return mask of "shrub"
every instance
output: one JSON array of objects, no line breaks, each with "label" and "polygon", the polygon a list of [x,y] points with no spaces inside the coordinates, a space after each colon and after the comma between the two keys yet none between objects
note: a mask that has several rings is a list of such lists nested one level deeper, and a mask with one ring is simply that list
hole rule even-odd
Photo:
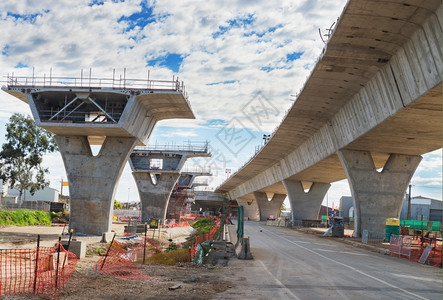
[{"label": "shrub", "polygon": [[4,211],[0,212],[0,225],[18,225],[22,226],[33,225],[47,225],[51,224],[51,215],[49,212],[41,211],[19,210],[14,211]]},{"label": "shrub", "polygon": [[203,218],[193,223],[191,226],[197,230],[194,234],[196,236],[207,233],[212,229],[214,225],[213,221],[209,218]]}]

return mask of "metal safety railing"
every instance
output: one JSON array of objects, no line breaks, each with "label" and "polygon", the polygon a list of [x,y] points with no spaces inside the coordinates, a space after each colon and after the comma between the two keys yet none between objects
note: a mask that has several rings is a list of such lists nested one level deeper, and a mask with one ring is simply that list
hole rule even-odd
[{"label": "metal safety railing", "polygon": [[5,80],[2,80],[1,83],[9,88],[22,87],[45,88],[58,88],[113,89],[129,89],[159,91],[172,91],[181,92],[188,103],[190,105],[185,87],[184,82],[179,80],[178,76],[172,76],[172,80],[154,80],[150,79],[149,70],[147,79],[136,79],[126,78],[126,69],[124,69],[124,75],[116,76],[114,68],[112,78],[92,77],[91,68],[89,71],[89,76],[83,74],[83,70],[82,68],[80,77],[58,77],[52,75],[52,68],[49,75],[39,76],[34,76],[34,68],[31,76],[18,76],[13,73],[4,76]]},{"label": "metal safety railing", "polygon": [[191,141],[187,142],[182,145],[178,145],[174,143],[170,144],[155,145],[139,146],[135,147],[134,151],[140,150],[141,151],[162,151],[166,152],[171,151],[178,151],[197,152],[201,152],[208,153],[208,148],[209,144],[208,141],[202,142],[189,142]]},{"label": "metal safety railing", "polygon": [[63,87],[86,88],[97,88],[101,89],[105,88],[120,89],[138,89],[159,90],[184,91],[185,89],[183,81],[179,81],[177,77],[173,76],[173,80],[169,81],[165,80],[139,79],[133,79],[118,77],[120,78],[115,78],[81,77],[53,77],[44,75],[43,77],[35,76],[17,76],[13,73],[5,76],[6,80],[5,82],[8,87],[19,87],[23,86],[32,87],[42,87],[46,88],[53,87]]}]

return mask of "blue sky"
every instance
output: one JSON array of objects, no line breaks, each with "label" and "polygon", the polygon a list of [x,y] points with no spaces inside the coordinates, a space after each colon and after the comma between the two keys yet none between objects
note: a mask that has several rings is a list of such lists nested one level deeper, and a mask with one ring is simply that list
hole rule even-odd
[{"label": "blue sky", "polygon": [[[151,1],[129,0],[123,1],[69,0],[27,1],[5,0],[0,8],[0,68],[4,75],[11,73],[28,76],[34,71],[36,75],[80,76],[80,71],[92,69],[92,76],[111,78],[114,68],[118,77],[126,67],[127,78],[146,78],[149,71],[150,79],[169,80],[178,76],[185,84],[197,120],[167,120],[159,122],[150,139],[149,144],[182,144],[191,141],[209,141],[214,156],[210,159],[195,159],[188,161],[187,168],[210,167],[214,175],[210,180],[210,185],[216,187],[226,178],[226,168],[234,172],[247,161],[262,144],[264,134],[270,134],[280,122],[292,103],[291,96],[299,91],[313,67],[324,45],[318,33],[319,28],[324,30],[337,20],[347,0],[326,1],[314,0],[280,1],[190,1]],[[412,194],[441,199],[441,179],[442,175],[441,150],[425,155],[412,180]],[[31,113],[27,105],[0,91],[0,142],[4,142],[5,124],[13,112]],[[116,196],[119,201],[138,200],[135,183],[127,164],[120,181]],[[50,169],[51,186],[58,189],[61,178],[67,179],[59,153],[45,157],[45,163]],[[347,181],[333,184],[328,194],[329,204],[350,193]]]}]

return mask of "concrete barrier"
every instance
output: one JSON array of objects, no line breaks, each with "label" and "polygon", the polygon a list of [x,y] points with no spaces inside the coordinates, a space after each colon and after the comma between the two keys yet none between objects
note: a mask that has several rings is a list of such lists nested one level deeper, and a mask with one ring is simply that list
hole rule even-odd
[{"label": "concrete barrier", "polygon": [[279,220],[267,220],[266,225],[269,226],[285,227],[285,222],[286,224],[285,220],[281,219],[277,219]]},{"label": "concrete barrier", "polygon": [[235,252],[238,259],[253,259],[253,257],[250,251],[250,246],[249,237],[242,237],[244,238],[240,238],[239,241],[236,246]]}]

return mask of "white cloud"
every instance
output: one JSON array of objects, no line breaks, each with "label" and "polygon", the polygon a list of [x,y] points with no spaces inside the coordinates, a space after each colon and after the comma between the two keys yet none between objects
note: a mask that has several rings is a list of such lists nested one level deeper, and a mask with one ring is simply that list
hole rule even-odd
[{"label": "white cloud", "polygon": [[177,131],[173,131],[165,132],[158,135],[161,137],[171,138],[174,137],[195,137],[199,135],[194,131],[190,131],[176,130]]},{"label": "white cloud", "polygon": [[[93,77],[111,77],[115,67],[117,78],[126,67],[127,78],[146,78],[149,69],[151,79],[169,80],[178,75],[185,83],[196,120],[163,120],[156,125],[174,127],[170,132],[161,132],[161,137],[168,138],[199,137],[211,140],[214,136],[202,136],[205,128],[217,126],[221,128],[236,116],[249,129],[257,130],[257,126],[242,113],[242,108],[260,92],[280,111],[278,115],[264,120],[259,130],[270,133],[279,123],[291,104],[290,95],[299,91],[324,46],[317,29],[326,30],[340,15],[347,0],[325,1],[315,0],[249,1],[198,1],[194,0],[180,1],[167,0],[146,2],[153,7],[154,16],[162,16],[143,27],[130,27],[127,22],[118,20],[141,11],[140,0],[108,1],[102,5],[89,6],[90,0],[70,1],[66,0],[30,1],[4,0],[0,12],[0,68],[5,74],[13,72],[17,75],[32,76],[32,66],[37,76],[49,75],[51,68],[53,76],[80,76],[81,68],[87,77],[91,67]],[[13,112],[30,113],[28,105],[0,91],[0,122],[5,122]],[[182,54],[183,60],[177,75],[163,66],[147,67],[147,61],[169,53]],[[121,200],[127,199],[128,187],[132,193],[136,191],[130,170],[126,167],[117,190]],[[417,171],[441,170],[441,153],[424,160]],[[237,168],[253,153],[253,144],[228,163],[231,169]],[[59,160],[56,164],[48,161],[54,181],[63,176],[64,169]],[[335,199],[348,190],[347,184],[339,183],[335,192],[331,191],[329,197]],[[286,56],[295,52],[304,53],[296,61],[286,61]],[[222,172],[210,180],[217,185],[227,176]],[[18,14],[27,15],[29,19],[17,18]],[[28,68],[13,68],[20,63]],[[265,67],[275,68],[267,72],[261,69]],[[231,82],[227,84],[207,85],[222,82]],[[0,127],[0,135],[4,136],[4,129]]]}]

